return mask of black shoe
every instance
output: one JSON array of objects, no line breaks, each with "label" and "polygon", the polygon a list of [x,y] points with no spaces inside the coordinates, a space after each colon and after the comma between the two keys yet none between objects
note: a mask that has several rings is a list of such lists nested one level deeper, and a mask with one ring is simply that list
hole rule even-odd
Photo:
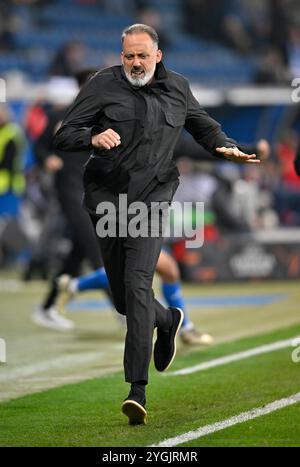
[{"label": "black shoe", "polygon": [[170,330],[166,331],[161,329],[157,329],[157,339],[155,343],[154,350],[154,363],[157,370],[161,372],[167,369],[171,364],[175,356],[176,352],[176,337],[182,323],[184,315],[183,311],[179,308],[173,307],[168,308],[173,314],[173,322]]},{"label": "black shoe", "polygon": [[128,396],[124,401],[122,405],[122,411],[129,419],[129,424],[133,425],[142,424],[146,424],[147,420],[147,413],[145,408],[146,400],[145,395],[145,391],[138,387],[133,387],[132,385],[130,392]]},{"label": "black shoe", "polygon": [[123,402],[122,407],[122,411],[129,419],[129,424],[132,425],[144,424],[144,426],[147,422],[147,412],[143,405],[139,404],[136,400],[127,399]]}]

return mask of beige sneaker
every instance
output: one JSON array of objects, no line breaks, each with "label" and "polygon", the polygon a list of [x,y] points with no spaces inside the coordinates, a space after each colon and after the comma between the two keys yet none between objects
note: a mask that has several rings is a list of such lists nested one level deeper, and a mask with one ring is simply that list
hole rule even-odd
[{"label": "beige sneaker", "polygon": [[66,274],[59,276],[57,280],[58,291],[58,295],[56,303],[60,313],[65,314],[66,312],[65,307],[69,301],[70,301],[74,298],[76,294],[72,291],[70,287],[71,281],[72,280],[71,276],[70,276]]},{"label": "beige sneaker", "polygon": [[197,328],[193,327],[194,328],[183,330],[181,331],[180,336],[182,343],[186,345],[196,346],[197,345],[201,345],[205,346],[210,345],[213,343],[213,338],[210,334],[206,333],[202,333],[197,330]]}]

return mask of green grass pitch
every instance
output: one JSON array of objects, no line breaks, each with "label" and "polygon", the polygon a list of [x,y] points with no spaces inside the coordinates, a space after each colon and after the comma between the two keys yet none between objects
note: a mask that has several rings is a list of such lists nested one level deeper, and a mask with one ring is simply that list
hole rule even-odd
[{"label": "green grass pitch", "polygon": [[[123,382],[122,359],[124,332],[109,309],[99,312],[88,310],[70,313],[76,324],[75,330],[70,333],[57,333],[35,327],[30,320],[30,313],[42,295],[45,285],[37,282],[25,286],[2,277],[1,286],[0,336],[7,342],[7,363],[0,365],[0,446],[148,446],[212,423],[217,422],[300,392],[300,364],[292,361],[292,346],[184,376],[174,376],[157,373],[151,364],[150,381],[147,393],[148,425],[130,427],[120,409],[122,401],[127,395],[128,385]],[[272,282],[226,285],[185,286],[186,297],[216,297],[247,294],[282,293],[281,300],[259,306],[247,305],[230,307],[214,306],[190,307],[189,312],[196,324],[214,335],[216,344],[208,348],[188,349],[179,343],[177,356],[169,372],[256,347],[300,335],[300,319],[299,310],[300,288],[297,282],[285,283]],[[179,446],[300,446],[300,403],[222,430]],[[99,297],[95,292],[84,297]]]}]

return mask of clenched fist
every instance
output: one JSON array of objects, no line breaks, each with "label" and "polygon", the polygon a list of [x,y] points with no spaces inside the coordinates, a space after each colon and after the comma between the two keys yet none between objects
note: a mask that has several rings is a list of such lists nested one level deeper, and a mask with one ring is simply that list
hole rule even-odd
[{"label": "clenched fist", "polygon": [[93,136],[91,141],[93,146],[97,148],[104,148],[109,150],[120,145],[121,143],[120,135],[113,130],[112,129],[108,129],[103,132],[95,135]]}]

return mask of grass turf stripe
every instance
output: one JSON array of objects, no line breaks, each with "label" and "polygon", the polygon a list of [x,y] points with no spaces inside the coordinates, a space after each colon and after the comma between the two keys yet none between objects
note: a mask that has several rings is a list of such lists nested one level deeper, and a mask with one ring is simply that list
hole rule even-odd
[{"label": "grass turf stripe", "polygon": [[179,445],[199,438],[208,435],[235,425],[241,423],[260,417],[278,410],[282,408],[290,406],[299,402],[300,400],[300,392],[297,393],[286,398],[280,399],[273,402],[262,407],[256,408],[251,410],[229,418],[222,421],[207,425],[172,438],[166,439],[157,444],[151,445],[151,447],[171,447]]},{"label": "grass turf stripe", "polygon": [[5,382],[22,378],[37,374],[54,369],[74,367],[76,367],[81,364],[85,364],[93,362],[99,362],[101,358],[102,360],[107,359],[111,350],[123,349],[123,344],[116,344],[102,351],[88,352],[83,354],[67,355],[59,357],[22,366],[22,367],[11,368],[4,366],[0,376],[0,382]]}]

